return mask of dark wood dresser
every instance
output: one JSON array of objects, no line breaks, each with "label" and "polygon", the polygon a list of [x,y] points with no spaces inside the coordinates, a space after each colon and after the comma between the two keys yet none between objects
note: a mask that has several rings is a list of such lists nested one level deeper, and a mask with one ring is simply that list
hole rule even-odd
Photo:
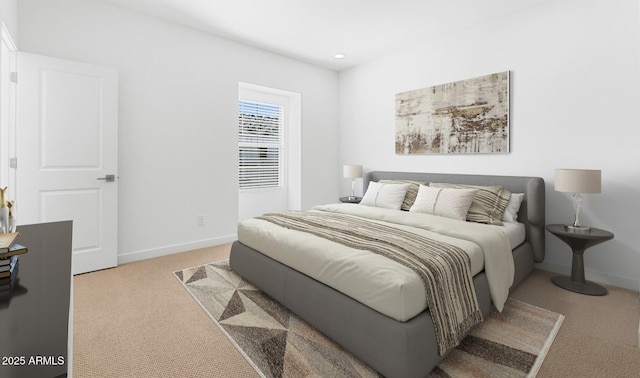
[{"label": "dark wood dresser", "polygon": [[2,294],[0,301],[0,377],[63,377],[67,375],[69,358],[68,353],[68,342],[71,286],[72,230],[72,221],[58,222],[18,226],[19,237],[18,242],[28,248],[28,252],[20,256],[17,280],[11,292]]}]

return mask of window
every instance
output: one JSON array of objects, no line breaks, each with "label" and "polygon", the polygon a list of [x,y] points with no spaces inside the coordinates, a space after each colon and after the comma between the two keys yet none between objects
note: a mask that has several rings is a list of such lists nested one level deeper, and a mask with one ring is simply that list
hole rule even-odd
[{"label": "window", "polygon": [[302,209],[301,185],[301,94],[244,82],[238,82],[238,135],[238,219],[243,220],[270,212]]},{"label": "window", "polygon": [[282,186],[283,158],[283,108],[276,105],[240,100],[239,105],[239,189],[254,189],[277,188]]}]

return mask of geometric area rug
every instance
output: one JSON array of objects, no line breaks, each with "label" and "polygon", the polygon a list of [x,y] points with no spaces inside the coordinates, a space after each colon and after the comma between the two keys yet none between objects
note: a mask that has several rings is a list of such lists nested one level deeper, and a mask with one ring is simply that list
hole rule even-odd
[{"label": "geometric area rug", "polygon": [[[224,260],[175,272],[174,275],[257,372],[261,377],[381,377],[378,373],[296,316],[286,308],[230,270],[228,260]],[[502,313],[492,312],[488,319],[473,329],[470,333],[431,373],[428,377],[535,377],[562,323],[565,316],[509,298]]]}]

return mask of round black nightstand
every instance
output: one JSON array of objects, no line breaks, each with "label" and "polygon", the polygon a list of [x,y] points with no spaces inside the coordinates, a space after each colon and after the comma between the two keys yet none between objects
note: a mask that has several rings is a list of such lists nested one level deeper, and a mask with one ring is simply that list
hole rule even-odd
[{"label": "round black nightstand", "polygon": [[350,196],[346,197],[341,197],[340,200],[341,202],[346,203],[353,203],[358,204],[362,199],[362,197],[355,197]]},{"label": "round black nightstand", "polygon": [[613,238],[614,234],[608,231],[592,228],[588,231],[574,231],[560,224],[552,224],[545,226],[547,230],[571,247],[573,254],[571,277],[563,276],[557,276],[552,278],[553,283],[565,289],[579,293],[590,295],[603,295],[607,294],[607,289],[595,283],[586,281],[585,279],[583,255],[586,249]]}]

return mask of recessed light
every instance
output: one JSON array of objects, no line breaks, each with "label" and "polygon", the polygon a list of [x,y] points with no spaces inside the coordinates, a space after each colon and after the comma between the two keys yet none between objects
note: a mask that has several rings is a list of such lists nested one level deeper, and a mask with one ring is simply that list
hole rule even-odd
[{"label": "recessed light", "polygon": [[336,53],[334,56],[334,58],[339,59],[343,59],[345,58],[345,54],[343,53]]}]

